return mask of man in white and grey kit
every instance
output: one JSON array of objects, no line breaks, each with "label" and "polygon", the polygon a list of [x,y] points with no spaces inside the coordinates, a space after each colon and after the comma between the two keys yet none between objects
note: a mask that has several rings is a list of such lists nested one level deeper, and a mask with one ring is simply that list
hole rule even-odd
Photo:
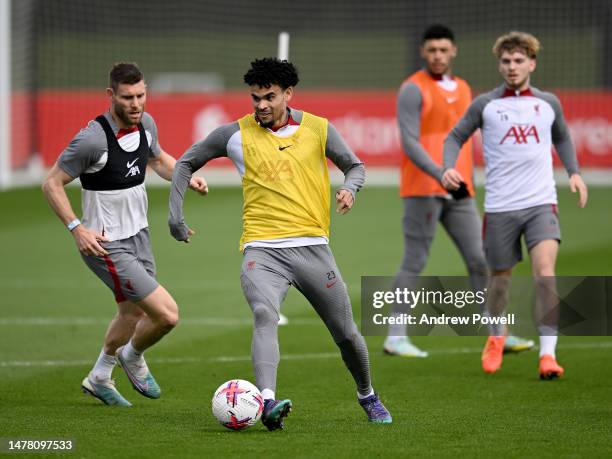
[{"label": "man in white and grey kit", "polygon": [[[461,145],[479,128],[482,132],[486,179],[485,196],[484,247],[488,264],[492,273],[487,306],[491,315],[500,315],[505,307],[512,268],[522,259],[521,236],[524,237],[531,261],[537,296],[535,316],[540,338],[539,376],[544,380],[562,377],[564,370],[557,362],[555,352],[557,340],[555,266],[559,243],[561,239],[551,151],[553,144],[568,174],[571,192],[579,192],[579,207],[585,207],[587,200],[587,189],[580,175],[575,152],[559,101],[554,95],[530,86],[530,76],[536,66],[536,58],[540,45],[534,36],[521,32],[511,32],[498,38],[493,48],[504,84],[492,91],[481,95],[475,99],[464,116],[450,133],[444,144],[444,172],[441,183],[449,190],[457,189],[463,178],[454,166]],[[482,367],[485,372],[493,373],[501,369],[504,338],[502,331],[494,327],[482,355]]]},{"label": "man in white and grey kit", "polygon": [[[467,110],[472,100],[471,90],[467,82],[453,73],[453,63],[457,50],[453,31],[444,25],[433,24],[424,31],[421,43],[421,55],[426,66],[411,75],[401,85],[397,101],[397,116],[404,153],[400,173],[400,193],[404,208],[402,223],[404,238],[404,253],[400,269],[396,275],[393,287],[414,290],[419,276],[426,265],[430,250],[439,222],[443,226],[460,253],[469,275],[471,288],[475,291],[481,291],[487,287],[488,274],[481,236],[481,219],[475,202],[475,188],[472,180],[473,174],[472,141],[467,141],[461,149],[455,166],[465,180],[464,188],[451,194],[441,186],[443,146],[446,136]],[[389,326],[383,349],[386,354],[405,357],[426,357],[428,353],[415,346],[407,335],[406,325],[396,323]],[[534,342],[509,334],[506,338],[504,352],[519,352],[527,350],[534,346]],[[400,316],[408,312],[407,304],[394,304],[393,315]]]},{"label": "man in white and grey kit", "polygon": [[287,106],[299,79],[295,68],[291,63],[272,58],[254,60],[243,78],[249,89],[255,113],[218,128],[202,141],[195,144],[177,162],[172,185],[169,222],[171,233],[177,240],[187,241],[191,231],[183,221],[183,194],[193,173],[216,157],[227,156],[233,161],[242,179],[244,203],[243,208],[243,231],[240,246],[244,253],[241,276],[241,285],[254,317],[252,356],[257,385],[262,392],[265,402],[262,421],[270,431],[283,428],[283,419],[290,411],[292,405],[289,399],[275,399],[277,369],[280,357],[277,332],[280,307],[290,286],[294,286],[307,298],[329,330],[357,386],[358,400],[372,423],[391,423],[391,416],[372,389],[367,347],[354,322],[348,292],[329,247],[330,189],[327,162],[328,157],[345,175],[345,182],[336,193],[337,211],[343,214],[352,208],[356,193],[364,183],[365,167],[349,148],[331,123],[325,119]]},{"label": "man in white and grey kit", "polygon": [[[145,112],[146,88],[143,75],[136,65],[131,63],[118,63],[110,70],[110,82],[107,94],[111,103],[110,111],[100,115],[77,134],[61,155],[49,173],[43,185],[43,191],[50,205],[72,235],[85,263],[114,293],[119,310],[107,329],[103,348],[92,370],[82,381],[82,390],[108,405],[123,406],[132,405],[117,390],[111,377],[114,366],[118,362],[126,373],[134,389],[144,396],[153,399],[161,397],[161,390],[148,368],[143,355],[144,351],[157,342],[177,324],[179,307],[171,296],[155,279],[155,265],[149,239],[147,216],[147,197],[144,182],[147,165],[161,177],[170,181],[176,160],[160,148],[156,125],[151,115]],[[63,187],[78,177],[82,186],[82,222],[75,214]],[[188,184],[202,195],[208,193],[205,179],[193,178]]]}]

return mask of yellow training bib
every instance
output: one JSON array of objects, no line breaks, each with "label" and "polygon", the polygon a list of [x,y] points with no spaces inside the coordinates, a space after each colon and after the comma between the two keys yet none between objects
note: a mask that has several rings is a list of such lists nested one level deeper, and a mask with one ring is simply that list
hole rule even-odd
[{"label": "yellow training bib", "polygon": [[240,243],[241,251],[245,243],[252,241],[305,236],[322,236],[329,237],[330,213],[330,190],[329,175],[325,152],[327,137],[327,120],[304,112],[302,122],[294,134],[288,137],[278,137],[268,130],[258,125],[253,114],[245,116],[239,120],[242,140],[244,164],[245,168],[242,181],[243,191],[243,231]]}]

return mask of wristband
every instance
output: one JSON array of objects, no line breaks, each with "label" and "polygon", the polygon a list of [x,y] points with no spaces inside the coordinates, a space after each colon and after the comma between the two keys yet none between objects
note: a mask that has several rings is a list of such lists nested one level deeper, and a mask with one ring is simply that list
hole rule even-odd
[{"label": "wristband", "polygon": [[79,225],[81,224],[81,221],[77,218],[73,220],[66,225],[68,230],[71,232]]}]

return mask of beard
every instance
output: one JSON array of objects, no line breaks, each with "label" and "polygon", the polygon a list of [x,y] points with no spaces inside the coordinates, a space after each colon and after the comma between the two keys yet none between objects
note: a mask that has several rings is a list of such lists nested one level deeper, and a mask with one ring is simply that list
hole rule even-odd
[{"label": "beard", "polygon": [[274,125],[274,113],[272,112],[269,113],[270,118],[269,121],[263,121],[261,115],[257,112],[254,114],[256,115],[256,119],[259,125],[264,128],[272,128]]},{"label": "beard", "polygon": [[270,121],[263,121],[261,113],[256,110],[255,113],[255,117],[257,122],[261,127],[271,129],[277,124],[279,125],[283,123],[286,117],[288,120],[289,112],[288,108],[281,109],[277,108],[276,112],[273,108],[270,112],[266,113]]},{"label": "beard", "polygon": [[259,125],[264,128],[272,128],[274,124],[274,120],[272,119],[271,121],[265,122],[259,121]]},{"label": "beard", "polygon": [[134,126],[138,124],[141,120],[144,112],[144,105],[137,121],[135,121],[131,118],[126,110],[122,107],[118,105],[114,105],[114,111],[118,118],[125,124],[129,126]]}]

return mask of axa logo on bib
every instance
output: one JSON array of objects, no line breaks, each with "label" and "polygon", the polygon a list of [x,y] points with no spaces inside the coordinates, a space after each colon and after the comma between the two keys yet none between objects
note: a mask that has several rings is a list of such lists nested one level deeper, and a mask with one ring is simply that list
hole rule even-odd
[{"label": "axa logo on bib", "polygon": [[128,171],[125,176],[126,178],[132,176],[140,175],[140,171],[139,166],[134,164],[138,161],[138,157],[131,162],[129,160],[126,164]]},{"label": "axa logo on bib", "polygon": [[293,170],[291,164],[288,160],[271,160],[267,161],[262,161],[257,168],[257,174],[264,182],[274,182],[282,180],[290,180],[294,178]]}]

